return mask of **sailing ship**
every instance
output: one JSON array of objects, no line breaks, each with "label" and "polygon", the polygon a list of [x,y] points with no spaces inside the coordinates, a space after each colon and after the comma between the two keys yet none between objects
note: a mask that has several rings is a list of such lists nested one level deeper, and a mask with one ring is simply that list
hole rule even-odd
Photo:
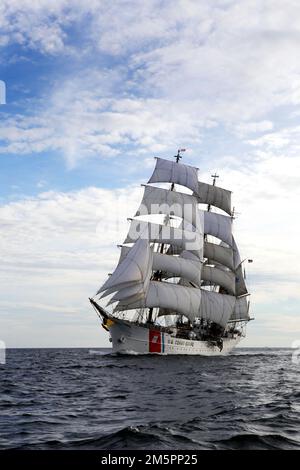
[{"label": "sailing ship", "polygon": [[129,231],[122,245],[119,262],[113,272],[90,301],[102,322],[102,326],[109,332],[113,352],[123,354],[170,354],[214,356],[229,353],[246,334],[246,326],[249,320],[249,294],[245,280],[245,273],[237,245],[232,230],[234,211],[231,207],[231,191],[216,186],[217,174],[213,175],[212,185],[198,180],[198,168],[180,162],[184,149],[179,149],[174,161],[156,157],[155,169],[144,189],[142,201],[135,215],[130,221]]}]

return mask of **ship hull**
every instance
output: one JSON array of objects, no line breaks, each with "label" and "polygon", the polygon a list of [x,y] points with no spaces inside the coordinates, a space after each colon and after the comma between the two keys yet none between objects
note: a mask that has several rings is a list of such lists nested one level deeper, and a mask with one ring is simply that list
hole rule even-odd
[{"label": "ship hull", "polygon": [[109,329],[113,349],[113,353],[130,355],[143,354],[170,355],[189,355],[212,356],[227,355],[239,342],[241,337],[237,335],[236,337],[224,338],[222,346],[214,344],[213,342],[206,341],[185,339],[172,336],[171,334],[150,326],[139,325],[125,321],[114,319],[111,323]]}]

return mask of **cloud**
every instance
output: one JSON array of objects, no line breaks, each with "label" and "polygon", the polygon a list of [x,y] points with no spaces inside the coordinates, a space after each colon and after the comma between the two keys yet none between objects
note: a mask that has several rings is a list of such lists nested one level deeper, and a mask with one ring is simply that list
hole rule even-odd
[{"label": "cloud", "polygon": [[63,315],[66,314],[76,315],[78,313],[79,309],[74,306],[59,305],[43,304],[38,303],[33,301],[31,302],[23,302],[17,303],[19,302],[5,301],[0,301],[0,310],[4,311],[8,309],[11,310],[36,310],[41,315],[43,315],[44,311],[49,312],[56,312]]},{"label": "cloud", "polygon": [[[184,13],[181,8],[182,2],[170,4],[160,11],[160,18],[168,18],[165,39],[159,38],[149,46],[131,54],[129,62],[136,71],[136,77],[149,89],[172,100],[185,102],[190,101],[189,106],[193,111],[193,106],[210,118],[223,121],[242,121],[259,117],[284,104],[297,104],[299,100],[299,61],[296,54],[299,37],[299,26],[294,22],[290,23],[291,16],[300,11],[294,2],[288,2],[284,8],[277,2],[268,3],[262,10],[259,2],[231,2],[225,5],[216,1],[208,6],[198,2],[188,2]],[[117,31],[124,31],[123,43],[126,48],[126,27],[120,16]],[[111,40],[106,43],[113,43],[114,31],[107,28]],[[140,16],[136,15],[136,25],[140,20]],[[279,11],[282,15],[280,21]]]},{"label": "cloud", "polygon": [[[109,345],[107,336],[102,334],[99,322],[88,301],[88,297],[93,296],[98,288],[113,268],[119,256],[119,250],[116,246],[125,236],[128,225],[125,215],[129,217],[138,206],[141,188],[128,188],[114,191],[92,188],[69,193],[57,192],[42,193],[34,198],[26,198],[0,207],[1,232],[0,239],[1,262],[0,270],[1,310],[0,323],[1,339],[6,341],[8,346],[47,346]],[[49,342],[45,330],[49,333]]]},{"label": "cloud", "polygon": [[[300,29],[294,18],[299,17],[300,7],[294,2],[267,2],[262,9],[259,1],[231,2],[166,1],[132,2],[90,2],[86,4],[73,0],[59,0],[50,3],[43,0],[39,2],[3,2],[2,7],[2,26],[6,43],[18,44],[21,58],[31,47],[46,55],[74,54],[75,72],[68,73],[60,67],[56,72],[57,78],[39,98],[39,104],[28,102],[28,110],[13,118],[4,118],[1,123],[2,153],[23,153],[60,152],[71,167],[87,157],[113,157],[135,153],[163,152],[180,143],[198,150],[209,129],[217,126],[238,137],[243,145],[257,146],[260,142],[251,134],[269,131],[280,124],[281,115],[272,116],[278,108],[285,107],[286,116],[293,111],[300,101],[300,60],[298,52]],[[262,144],[280,147],[288,143],[284,135],[270,133],[260,139]]]},{"label": "cloud", "polygon": [[299,156],[300,145],[299,141],[300,135],[300,125],[290,126],[288,127],[284,127],[276,131],[267,133],[259,137],[254,139],[248,140],[248,143],[254,147],[261,148],[265,150],[272,151],[273,154],[282,152],[286,152],[290,155]]},{"label": "cloud", "polygon": [[274,317],[271,321],[267,323],[267,327],[271,330],[285,334],[288,333],[297,333],[299,338],[300,336],[300,316],[294,316],[286,314],[284,317],[284,320],[279,316],[274,315]]},{"label": "cloud", "polygon": [[163,152],[171,148],[177,148],[179,142],[188,142],[192,146],[201,142],[201,130],[210,127],[212,123],[195,119],[183,110],[178,114],[175,105],[165,100],[134,97],[127,93],[114,93],[122,79],[123,70],[97,72],[89,69],[86,77],[79,76],[58,84],[44,107],[35,107],[34,114],[9,116],[0,122],[1,153],[31,154],[49,151],[62,153],[69,166],[73,166],[85,158],[94,157],[105,158],[132,153]]},{"label": "cloud", "polygon": [[2,32],[2,45],[6,46],[10,43],[16,43],[22,46],[39,50],[44,53],[58,53],[62,51],[64,47],[64,40],[66,36],[63,29],[62,25],[67,26],[69,22],[68,16],[66,12],[68,1],[61,1],[51,2],[51,6],[47,1],[43,0],[36,2],[29,0],[25,0],[22,4],[15,0],[9,1],[5,0],[1,2],[0,11],[0,25]]},{"label": "cloud", "polygon": [[[117,260],[120,251],[115,246],[125,236],[128,223],[126,219],[138,205],[138,197],[141,193],[141,188],[126,189],[113,191],[93,188],[89,188],[78,192],[64,193],[55,192],[41,193],[38,197],[25,199],[5,205],[1,207],[1,273],[3,294],[9,298],[13,291],[16,302],[16,294],[25,296],[21,301],[32,302],[34,298],[37,303],[46,305],[50,296],[50,289],[54,293],[56,288],[60,286],[53,297],[54,304],[67,305],[64,299],[65,289],[78,299],[80,306],[86,299],[86,295],[93,293]],[[83,301],[75,290],[78,285],[85,289],[89,286]]]},{"label": "cloud", "polygon": [[250,134],[258,133],[262,133],[273,129],[273,124],[271,121],[265,120],[264,121],[254,122],[249,122],[238,124],[235,126],[235,130],[239,136],[243,137],[244,136]]},{"label": "cloud", "polygon": [[[275,302],[289,302],[293,300],[300,301],[300,295],[298,287],[300,276],[300,270],[299,266],[300,252],[298,237],[300,226],[297,216],[300,203],[300,158],[283,153],[276,156],[267,151],[263,158],[252,159],[250,163],[244,166],[239,164],[233,165],[231,159],[218,160],[211,162],[212,166],[220,169],[220,180],[218,184],[233,191],[233,206],[235,206],[236,216],[234,223],[234,228],[241,251],[242,258],[252,258],[255,262],[250,266],[245,265],[248,272],[248,282],[252,293],[251,297],[254,311],[261,305],[270,307]],[[209,181],[210,171],[199,175],[201,180]]]}]

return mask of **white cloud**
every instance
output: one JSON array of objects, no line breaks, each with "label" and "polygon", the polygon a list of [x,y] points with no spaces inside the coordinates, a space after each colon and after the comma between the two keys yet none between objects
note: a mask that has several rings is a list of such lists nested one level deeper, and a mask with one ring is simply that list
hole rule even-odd
[{"label": "white cloud", "polygon": [[264,121],[254,122],[249,122],[238,124],[235,126],[235,130],[239,136],[243,137],[244,136],[248,134],[259,133],[269,131],[273,129],[273,124],[271,121],[265,120]]},{"label": "white cloud", "polygon": [[45,0],[34,1],[26,0],[21,3],[16,0],[2,0],[0,7],[0,25],[2,32],[2,42],[6,45],[9,43],[17,43],[22,46],[40,50],[41,52],[53,54],[61,52],[64,48],[64,41],[66,37],[62,25],[67,26],[70,20],[67,13],[67,9],[69,2],[65,0],[54,1],[50,3]]},{"label": "white cloud", "polygon": [[179,143],[189,142],[190,147],[201,142],[201,132],[203,128],[210,127],[212,123],[196,119],[183,109],[178,113],[175,105],[167,100],[135,97],[125,93],[120,96],[113,94],[113,89],[118,87],[122,78],[122,70],[113,72],[97,72],[90,70],[87,78],[81,77],[71,79],[59,84],[47,101],[47,105],[42,108],[35,107],[35,115],[8,117],[0,122],[0,139],[2,139],[1,153],[8,153],[29,154],[33,152],[56,151],[62,154],[69,165],[73,166],[86,157],[110,157],[132,152],[137,153],[163,152],[171,148],[176,149]]},{"label": "white cloud", "polygon": [[286,314],[284,316],[284,322],[282,317],[274,315],[273,319],[267,323],[267,328],[283,334],[290,333],[298,334],[299,339],[300,337],[300,316],[294,316]]},{"label": "white cloud", "polygon": [[[300,203],[300,158],[284,154],[275,156],[270,153],[261,158],[255,159],[244,167],[239,164],[233,165],[231,160],[212,161],[212,167],[220,168],[220,178],[219,185],[233,190],[233,201],[237,214],[234,225],[242,254],[242,258],[254,258],[254,264],[247,266],[252,301],[254,311],[260,306],[266,306],[266,310],[271,308],[273,302],[288,302],[295,301],[299,303],[300,293],[298,286],[300,277],[300,249],[298,241],[298,236],[300,229],[300,223],[297,216]],[[208,182],[211,174],[207,172],[200,178]]]},{"label": "white cloud", "polygon": [[49,312],[56,312],[63,315],[66,314],[70,314],[74,316],[81,310],[73,306],[60,305],[46,304],[41,304],[37,302],[31,301],[33,302],[26,302],[6,301],[0,301],[0,310],[5,311],[6,309],[13,310],[29,310],[33,311],[37,310],[38,315],[44,315],[44,311]]},{"label": "white cloud", "polygon": [[[45,105],[27,111],[26,116],[3,120],[1,135],[5,142],[1,152],[23,153],[51,151],[60,151],[72,166],[86,156],[115,156],[127,150],[139,149],[143,152],[163,151],[184,142],[192,147],[199,146],[206,128],[218,124],[226,126],[243,138],[249,133],[272,130],[270,114],[283,105],[293,107],[300,102],[300,57],[298,53],[300,30],[297,18],[300,12],[300,6],[291,0],[284,3],[278,1],[266,2],[262,8],[260,1],[228,2],[171,1],[162,3],[157,1],[139,2],[108,1],[84,3],[74,0],[28,2],[11,1],[2,3],[2,28],[7,41],[18,43],[23,50],[33,47],[44,53],[75,53],[79,66],[77,76],[59,78],[42,99]],[[281,146],[287,143],[286,137],[270,135],[264,141],[266,145]],[[74,41],[71,31],[80,27],[80,42]]]},{"label": "white cloud", "polygon": [[[0,270],[1,310],[0,323],[1,339],[6,341],[8,346],[52,346],[59,345],[72,346],[81,345],[90,346],[109,345],[106,335],[102,334],[99,322],[88,302],[88,297],[94,295],[97,289],[112,269],[119,256],[119,250],[116,246],[125,236],[128,225],[126,218],[137,208],[141,188],[129,188],[113,191],[91,188],[85,190],[69,193],[61,193],[55,192],[41,193],[38,197],[25,199],[5,205],[0,208],[1,231],[0,240],[1,262]],[[82,337],[81,331],[86,332]]]},{"label": "white cloud", "polygon": [[[149,47],[132,55],[132,66],[138,67],[137,76],[146,83],[147,87],[175,101],[190,101],[209,118],[224,121],[240,121],[256,118],[283,104],[298,104],[299,76],[299,56],[297,52],[299,36],[299,26],[294,21],[290,22],[292,16],[299,13],[299,7],[293,2],[287,2],[284,6],[277,2],[267,3],[262,9],[260,2],[249,2],[232,2],[226,5],[214,2],[207,6],[201,2],[188,2],[187,13],[182,15],[181,2],[168,5],[168,16],[164,9],[160,12],[161,18],[167,18],[167,25],[175,25],[173,37],[166,33],[166,39],[156,42]],[[120,16],[118,30],[127,31]],[[279,12],[282,13],[281,21],[278,20]],[[114,31],[110,31],[112,39]]]},{"label": "white cloud", "polygon": [[267,133],[255,139],[248,140],[249,144],[255,147],[261,148],[265,150],[271,151],[274,153],[279,151],[280,152],[284,151],[291,155],[299,156],[300,146],[300,125],[292,126],[286,128],[282,128],[277,131]]}]

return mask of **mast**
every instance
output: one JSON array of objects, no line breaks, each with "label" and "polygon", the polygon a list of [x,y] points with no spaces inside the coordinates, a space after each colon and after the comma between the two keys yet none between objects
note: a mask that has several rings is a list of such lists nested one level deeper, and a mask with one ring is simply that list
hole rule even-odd
[{"label": "mast", "polygon": [[[218,179],[219,177],[215,171],[215,174],[210,176],[213,178],[212,186],[215,186],[216,184],[217,177]],[[211,204],[208,204],[207,209],[208,212],[210,212],[211,208]],[[207,233],[204,237],[204,241],[208,241],[208,236]],[[209,264],[209,260],[207,260],[208,265]]]},{"label": "mast", "polygon": [[[187,149],[178,149],[177,155],[174,156],[175,159],[176,157],[176,163],[179,163],[180,161],[181,158],[182,160],[181,152],[183,152]],[[174,189],[174,183],[171,184],[171,189],[169,190],[173,191]],[[181,322],[183,317],[181,314]]]},{"label": "mast", "polygon": [[[186,149],[178,149],[177,155],[176,155],[172,158],[176,158],[176,163],[179,163],[182,158],[182,157],[181,153],[186,151]],[[174,189],[175,184],[173,183],[172,182],[170,190],[173,191]]]},{"label": "mast", "polygon": [[[176,158],[176,163],[179,163],[182,158],[182,157],[181,153],[186,151],[186,149],[178,149],[177,155],[176,155],[172,158]],[[149,310],[148,319],[148,323],[152,323],[153,321],[153,308],[150,308]],[[160,273],[161,272],[157,271],[153,274],[152,279],[153,280],[161,280],[159,275]],[[162,255],[164,247],[164,243],[162,243],[160,248],[159,251]],[[170,191],[174,191],[175,184],[173,183],[172,182],[170,189]]]},{"label": "mast", "polygon": [[[213,178],[213,182],[212,185],[215,186],[216,184],[217,177],[218,179],[219,177],[220,176],[215,173],[215,174],[210,176]],[[208,204],[207,211],[210,212],[211,208],[211,204]]]}]

